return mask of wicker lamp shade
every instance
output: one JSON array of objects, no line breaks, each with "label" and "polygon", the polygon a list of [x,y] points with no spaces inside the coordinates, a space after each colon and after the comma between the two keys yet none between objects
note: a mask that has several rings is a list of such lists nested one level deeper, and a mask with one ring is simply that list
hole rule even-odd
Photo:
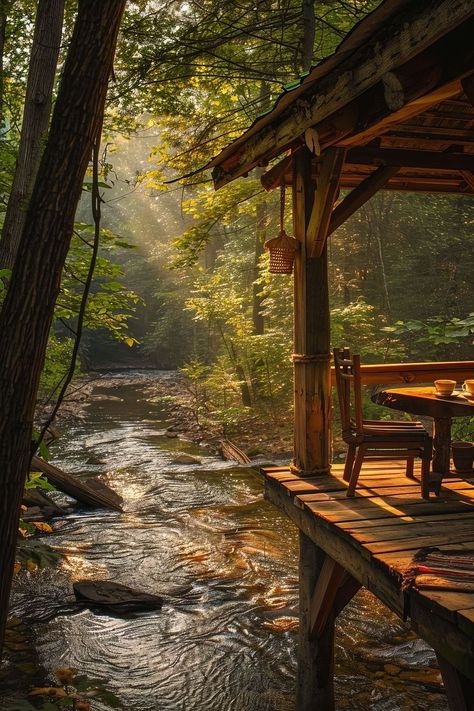
[{"label": "wicker lamp shade", "polygon": [[277,237],[267,241],[264,246],[269,251],[270,259],[269,271],[273,274],[291,274],[293,270],[293,266],[298,243],[294,237],[287,235],[284,226],[285,196],[285,184],[280,185],[280,231]]},{"label": "wicker lamp shade", "polygon": [[264,247],[269,251],[270,257],[270,262],[269,271],[273,274],[291,274],[293,270],[293,266],[297,247],[297,241],[294,237],[288,236],[283,229],[278,236],[266,242]]}]

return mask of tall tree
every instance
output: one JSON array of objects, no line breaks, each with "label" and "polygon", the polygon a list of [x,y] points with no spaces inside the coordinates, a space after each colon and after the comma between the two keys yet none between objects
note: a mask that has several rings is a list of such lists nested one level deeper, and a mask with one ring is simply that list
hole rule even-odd
[{"label": "tall tree", "polygon": [[117,37],[126,0],[79,0],[76,21],[53,114],[50,131],[37,175],[9,288],[0,316],[1,341],[0,346],[0,487],[2,491],[0,508],[0,654],[3,641],[13,569],[16,538],[22,492],[31,454],[32,427],[36,396],[55,304],[59,290],[61,275],[71,239],[75,214],[85,172],[100,131],[109,78],[112,68]]},{"label": "tall tree", "polygon": [[[11,269],[14,264],[24,225],[30,196],[37,172],[49,125],[52,97],[61,40],[65,0],[39,0],[37,9],[26,91],[20,142],[12,188],[9,198],[0,243],[0,267]],[[2,19],[0,14],[0,33]]]}]

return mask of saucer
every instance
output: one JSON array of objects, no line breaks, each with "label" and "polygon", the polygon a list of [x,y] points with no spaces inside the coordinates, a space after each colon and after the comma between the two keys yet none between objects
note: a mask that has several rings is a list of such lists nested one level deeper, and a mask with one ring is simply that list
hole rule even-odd
[{"label": "saucer", "polygon": [[443,394],[436,392],[434,392],[434,396],[441,399],[455,399],[459,397],[460,395],[465,394],[460,391],[454,390],[451,394],[447,395],[448,394]]},{"label": "saucer", "polygon": [[473,400],[474,402],[474,394],[466,391],[462,391],[462,395],[467,399],[469,400]]}]

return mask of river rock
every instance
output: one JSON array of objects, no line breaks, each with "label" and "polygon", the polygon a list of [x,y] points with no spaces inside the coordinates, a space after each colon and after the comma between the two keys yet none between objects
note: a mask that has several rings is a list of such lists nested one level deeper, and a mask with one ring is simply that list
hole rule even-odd
[{"label": "river rock", "polygon": [[190,465],[195,464],[199,465],[203,462],[200,459],[192,455],[184,453],[179,453],[173,458],[172,463],[175,464],[183,464]]},{"label": "river rock", "polygon": [[119,615],[124,615],[135,612],[140,612],[161,609],[163,602],[161,597],[133,589],[112,581],[101,581],[80,581],[73,584],[74,593],[77,601],[91,608],[100,608]]},{"label": "river rock", "polygon": [[90,455],[92,456],[89,456],[85,463],[91,465],[105,465],[106,463],[105,461],[99,458],[94,455]]}]

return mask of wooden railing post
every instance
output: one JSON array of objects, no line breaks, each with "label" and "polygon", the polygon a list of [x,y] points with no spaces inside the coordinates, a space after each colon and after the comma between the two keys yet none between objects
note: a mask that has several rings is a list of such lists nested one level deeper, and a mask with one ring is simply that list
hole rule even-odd
[{"label": "wooden railing post", "polygon": [[310,258],[311,246],[307,241],[306,231],[311,215],[315,194],[315,184],[311,177],[312,154],[308,149],[303,148],[296,151],[293,157],[294,164],[293,177],[293,233],[300,245],[295,259],[294,278],[294,452],[293,468],[301,477],[328,473],[330,469],[331,446],[330,442],[331,422],[330,345],[328,277],[327,262],[327,246],[323,248],[320,257]]}]

